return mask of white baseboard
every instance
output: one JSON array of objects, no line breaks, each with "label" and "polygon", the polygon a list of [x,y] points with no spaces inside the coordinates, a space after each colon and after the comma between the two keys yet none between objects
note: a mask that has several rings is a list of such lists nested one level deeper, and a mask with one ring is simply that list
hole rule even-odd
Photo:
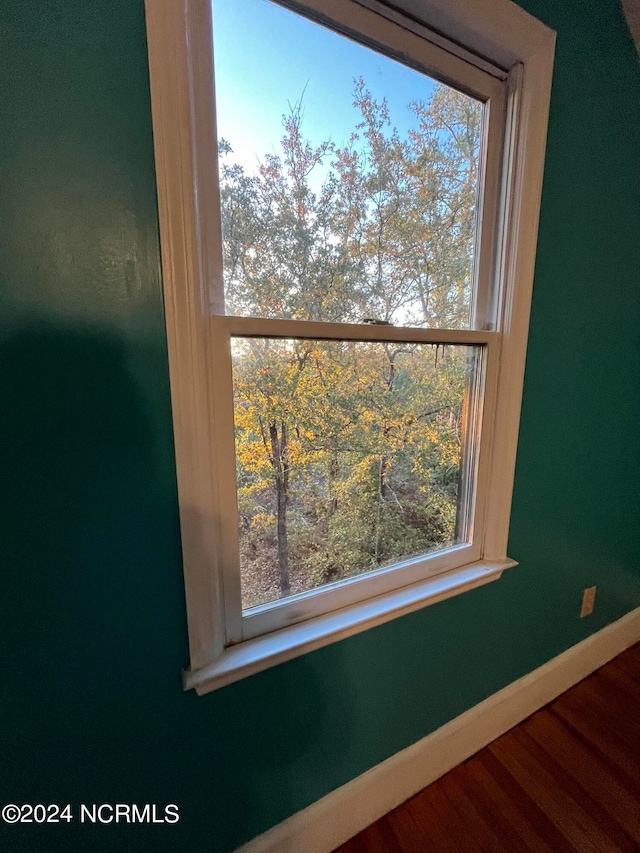
[{"label": "white baseboard", "polygon": [[587,638],[529,674],[517,680],[411,746],[394,755],[236,850],[236,853],[328,853],[405,801],[636,642],[640,640],[640,607],[619,620]]}]

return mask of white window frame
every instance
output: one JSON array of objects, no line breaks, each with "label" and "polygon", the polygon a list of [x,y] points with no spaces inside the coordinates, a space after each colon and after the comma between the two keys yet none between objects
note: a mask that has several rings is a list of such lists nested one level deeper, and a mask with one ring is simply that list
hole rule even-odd
[{"label": "white window frame", "polygon": [[[488,124],[490,134],[504,134],[499,161],[487,162],[485,181],[496,185],[486,196],[481,228],[483,244],[494,247],[480,256],[481,293],[498,295],[481,301],[475,331],[414,330],[414,340],[432,343],[480,343],[485,349],[484,407],[474,526],[483,533],[469,546],[458,546],[436,554],[265,608],[250,618],[241,619],[237,562],[237,509],[227,485],[235,482],[229,337],[232,333],[295,336],[324,337],[330,324],[224,316],[212,53],[211,14],[208,0],[146,0],[147,25],[167,334],[191,664],[184,674],[185,687],[204,693],[281,662],[500,577],[504,570],[516,564],[506,553],[533,276],[555,41],[555,33],[507,0],[395,0],[393,9],[375,0],[287,0],[286,4],[345,32],[358,33],[397,56],[419,53],[421,67],[490,104],[490,115],[505,115]],[[379,340],[379,328],[336,325],[329,336]],[[386,339],[408,340],[408,329],[389,330]],[[485,284],[490,277],[496,282],[491,291]]]}]

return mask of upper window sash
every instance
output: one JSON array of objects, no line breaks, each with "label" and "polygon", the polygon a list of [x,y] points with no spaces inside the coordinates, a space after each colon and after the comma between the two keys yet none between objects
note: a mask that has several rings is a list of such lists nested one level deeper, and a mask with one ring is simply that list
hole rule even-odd
[{"label": "upper window sash", "polygon": [[[507,92],[505,72],[481,61],[482,69],[427,39],[428,31],[414,24],[407,28],[407,20],[387,9],[375,2],[368,2],[376,11],[355,2],[346,3],[341,0],[307,0],[303,3],[275,0],[276,4],[289,9],[337,33],[345,36],[431,78],[482,102],[483,110],[477,191],[470,315],[468,329],[496,330],[499,324],[499,301],[496,294],[495,255],[496,237]],[[209,279],[209,300],[212,314],[225,314],[224,282],[222,278],[223,256],[220,228],[220,186],[217,176],[211,192],[216,204],[216,225],[208,252],[214,268]],[[218,136],[214,119],[213,133]],[[406,20],[403,27],[399,21]]]}]

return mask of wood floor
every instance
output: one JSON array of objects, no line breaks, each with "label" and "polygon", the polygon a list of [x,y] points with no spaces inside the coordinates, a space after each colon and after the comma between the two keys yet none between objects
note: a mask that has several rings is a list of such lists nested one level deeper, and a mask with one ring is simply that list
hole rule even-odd
[{"label": "wood floor", "polygon": [[640,644],[635,645],[519,725],[336,850],[335,853],[459,853],[466,851],[544,851],[548,853],[600,853],[619,850],[640,853]]}]

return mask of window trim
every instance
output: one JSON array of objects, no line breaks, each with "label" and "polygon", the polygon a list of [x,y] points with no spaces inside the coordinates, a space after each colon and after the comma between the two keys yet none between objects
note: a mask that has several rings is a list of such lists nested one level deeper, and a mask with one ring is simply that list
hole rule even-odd
[{"label": "window trim", "polygon": [[[459,63],[456,53],[470,51],[508,74],[507,126],[509,130],[496,261],[502,288],[503,315],[492,455],[482,559],[324,615],[226,647],[221,533],[230,518],[216,485],[234,463],[219,448],[210,378],[212,367],[221,356],[224,342],[208,333],[209,314],[223,312],[203,283],[208,282],[222,295],[222,266],[218,256],[220,216],[217,194],[216,132],[212,112],[206,105],[213,103],[210,12],[207,0],[146,0],[147,26],[165,306],[191,665],[184,673],[185,690],[193,687],[201,694],[301,654],[497,578],[514,563],[506,553],[534,265],[555,40],[555,33],[507,0],[397,0],[384,16],[406,13],[415,26],[434,29],[434,49]],[[381,9],[376,0],[355,0],[359,10]],[[326,7],[344,5],[336,0],[321,0]],[[448,38],[453,42],[450,54],[442,48]]]}]

